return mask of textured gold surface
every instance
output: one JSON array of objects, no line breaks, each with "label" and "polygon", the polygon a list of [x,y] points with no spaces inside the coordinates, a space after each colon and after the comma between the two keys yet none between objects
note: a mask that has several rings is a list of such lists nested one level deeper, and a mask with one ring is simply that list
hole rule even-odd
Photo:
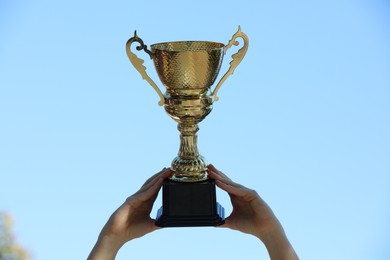
[{"label": "textured gold surface", "polygon": [[[163,104],[166,111],[178,124],[178,129],[180,133],[180,146],[178,155],[171,164],[171,168],[175,172],[171,179],[182,182],[192,182],[203,181],[207,179],[207,161],[198,151],[197,140],[198,123],[204,119],[212,110],[213,100],[218,100],[217,93],[221,85],[234,70],[244,57],[248,47],[248,37],[239,29],[227,45],[221,43],[204,41],[184,41],[160,43],[151,45],[151,52],[136,34],[127,42],[126,47],[127,54],[131,62],[144,79],[149,82],[159,95],[161,99],[159,105]],[[143,65],[143,60],[138,58],[131,50],[131,45],[134,41],[140,43],[136,50],[143,50],[148,53],[153,61],[159,77],[166,88],[164,96],[150,77],[146,74],[146,69]],[[239,37],[244,40],[244,45],[237,53],[232,56],[233,60],[230,63],[230,68],[220,80],[213,92],[211,92],[211,87],[218,75],[225,52],[233,45],[240,44],[235,40]]]},{"label": "textured gold surface", "polygon": [[223,57],[224,45],[220,43],[191,41],[184,42],[175,42],[163,43],[151,45],[151,49],[154,54],[154,64],[160,79],[171,95],[183,96],[198,95],[207,91],[214,82],[218,74]]}]

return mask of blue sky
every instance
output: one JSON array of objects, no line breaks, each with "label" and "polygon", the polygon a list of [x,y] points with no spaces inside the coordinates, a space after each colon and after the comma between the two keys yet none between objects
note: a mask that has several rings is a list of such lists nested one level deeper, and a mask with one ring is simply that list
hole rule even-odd
[{"label": "blue sky", "polygon": [[[311,1],[206,1],[186,2],[169,0],[164,2],[106,1],[21,1],[1,0],[0,5],[0,208],[13,214],[18,239],[37,260],[85,259],[109,215],[151,175],[169,164],[176,155],[179,144],[179,135],[175,124],[157,104],[159,98],[128,61],[124,45],[136,29],[146,44],[180,40],[207,40],[227,43],[239,25],[249,38],[249,49],[243,61],[222,87],[212,113],[200,124],[199,149],[208,160],[236,181],[256,190],[269,204],[282,223],[292,243],[302,259],[389,259],[390,223],[390,112],[390,4],[386,1],[375,0]],[[267,259],[266,249],[254,238],[231,230],[211,228],[182,228],[161,230],[125,245],[117,259],[148,259],[163,258],[192,260],[201,257],[207,259]],[[228,195],[218,190],[218,199],[229,213],[231,209]],[[142,56],[152,78],[162,87],[147,56]],[[227,70],[230,57],[236,49],[231,48],[225,57],[222,71]],[[159,198],[153,211],[153,217],[161,203]]]}]

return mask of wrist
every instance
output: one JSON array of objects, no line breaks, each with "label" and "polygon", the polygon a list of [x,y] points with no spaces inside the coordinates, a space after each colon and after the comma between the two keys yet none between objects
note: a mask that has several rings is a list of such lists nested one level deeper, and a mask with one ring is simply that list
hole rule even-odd
[{"label": "wrist", "polygon": [[262,235],[261,239],[260,237],[259,237],[266,247],[271,259],[286,260],[294,260],[299,259],[295,252],[286,235],[283,229],[284,228],[279,228]]},{"label": "wrist", "polygon": [[120,240],[114,237],[107,235],[100,235],[95,245],[88,258],[88,260],[114,260],[118,251],[122,247],[125,242],[123,242]]}]

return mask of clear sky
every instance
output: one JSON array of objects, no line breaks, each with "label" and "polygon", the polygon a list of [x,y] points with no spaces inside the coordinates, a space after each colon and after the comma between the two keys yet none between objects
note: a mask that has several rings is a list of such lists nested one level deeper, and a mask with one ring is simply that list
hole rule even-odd
[{"label": "clear sky", "polygon": [[[199,149],[207,159],[237,182],[257,190],[278,216],[301,259],[329,260],[390,259],[390,3],[384,0],[256,1],[90,1],[0,0],[0,208],[13,214],[18,239],[32,254],[35,260],[54,260],[85,259],[109,215],[151,175],[170,163],[178,151],[179,135],[175,124],[157,104],[158,96],[131,65],[125,53],[125,44],[136,29],[146,44],[182,40],[207,40],[227,43],[239,25],[249,38],[249,49],[243,61],[222,87],[212,113],[200,124]],[[268,259],[263,245],[253,237],[229,230],[212,228],[174,228],[161,230],[125,245],[117,259],[239,259]],[[218,199],[229,214],[231,210],[229,198],[224,192],[218,191]],[[162,87],[146,54],[141,55],[152,78]],[[226,55],[222,72],[226,71],[232,54],[237,50],[232,47]],[[158,198],[153,216],[162,201]]]}]

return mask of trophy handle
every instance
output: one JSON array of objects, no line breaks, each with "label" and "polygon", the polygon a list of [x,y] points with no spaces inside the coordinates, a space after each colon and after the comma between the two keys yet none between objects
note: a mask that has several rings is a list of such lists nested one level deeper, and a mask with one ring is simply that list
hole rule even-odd
[{"label": "trophy handle", "polygon": [[244,46],[238,50],[238,52],[232,55],[233,60],[230,62],[230,66],[228,70],[221,79],[216,86],[212,94],[214,98],[214,101],[218,101],[219,97],[218,99],[217,93],[219,89],[224,82],[234,71],[236,67],[237,67],[244,57],[247,51],[248,47],[248,38],[246,34],[242,32],[240,27],[239,25],[238,30],[238,31],[234,34],[232,38],[225,47],[225,53],[232,45],[239,46],[239,42],[235,40],[240,37],[241,38],[242,38],[244,42]]},{"label": "trophy handle", "polygon": [[147,81],[155,90],[159,96],[160,97],[160,101],[158,103],[159,107],[163,105],[165,101],[165,98],[161,91],[152,79],[147,75],[145,66],[143,66],[144,60],[141,59],[136,56],[131,50],[131,44],[134,42],[138,42],[140,45],[135,48],[139,51],[143,50],[149,55],[151,59],[153,59],[154,55],[151,51],[147,49],[147,45],[144,44],[142,39],[137,36],[136,31],[134,33],[134,37],[131,38],[127,41],[126,46],[126,52],[130,61],[132,64],[141,75],[143,79]]}]

